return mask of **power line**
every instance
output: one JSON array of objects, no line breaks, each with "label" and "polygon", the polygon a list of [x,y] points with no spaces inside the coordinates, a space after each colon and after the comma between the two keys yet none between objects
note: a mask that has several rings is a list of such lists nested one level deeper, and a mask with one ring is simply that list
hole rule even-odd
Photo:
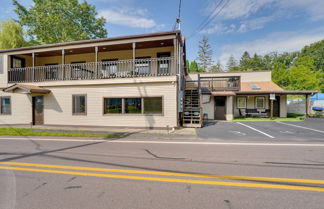
[{"label": "power line", "polygon": [[227,0],[218,11],[219,12],[216,12],[219,7],[224,0],[221,0],[217,5],[213,12],[208,16],[209,17],[204,20],[207,20],[204,24],[204,21],[200,24],[197,28],[187,39],[194,37],[198,32],[202,30],[210,24],[210,22],[212,22],[221,12],[225,7],[229,4],[230,0]]}]

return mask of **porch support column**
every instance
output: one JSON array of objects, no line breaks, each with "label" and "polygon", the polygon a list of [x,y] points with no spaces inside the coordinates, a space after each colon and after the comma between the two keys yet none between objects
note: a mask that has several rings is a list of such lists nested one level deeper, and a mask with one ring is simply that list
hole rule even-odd
[{"label": "porch support column", "polygon": [[61,80],[65,80],[65,65],[64,67],[65,63],[65,50],[63,49],[62,48],[61,55],[62,53],[61,58],[62,58],[61,63],[61,74],[60,72],[61,76]]},{"label": "porch support column", "polygon": [[177,70],[177,56],[178,48],[177,39],[175,39],[177,38],[173,39],[174,50],[173,57],[173,71],[171,71],[171,73],[175,73],[175,75],[178,71]]},{"label": "porch support column", "polygon": [[270,95],[269,94],[270,104],[270,118],[272,121],[273,117],[273,101],[274,100],[270,99]]},{"label": "porch support column", "polygon": [[34,70],[35,64],[35,54],[36,53],[32,52],[32,70],[31,81],[34,82],[35,72],[35,68]]},{"label": "porch support column", "polygon": [[309,117],[309,114],[310,110],[309,112],[310,102],[310,95],[308,94],[305,95],[306,100],[305,103],[306,103],[305,106],[306,110],[305,111],[306,117]]},{"label": "porch support column", "polygon": [[133,52],[132,50],[133,62],[133,76],[135,73],[135,67],[136,53],[136,44],[134,41],[132,44],[132,48]]},{"label": "porch support column", "polygon": [[96,46],[95,49],[95,63],[96,61],[95,66],[95,77],[97,80],[99,75],[98,68],[98,46]]}]

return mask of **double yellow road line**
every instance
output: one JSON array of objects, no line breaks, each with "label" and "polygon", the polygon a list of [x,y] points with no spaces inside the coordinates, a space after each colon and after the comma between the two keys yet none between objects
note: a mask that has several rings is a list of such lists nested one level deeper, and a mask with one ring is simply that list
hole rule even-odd
[{"label": "double yellow road line", "polygon": [[[264,188],[275,189],[298,190],[324,192],[324,180],[302,179],[281,178],[261,177],[233,176],[202,174],[181,173],[137,170],[112,169],[87,167],[71,166],[27,163],[13,162],[0,162],[0,169],[7,169],[11,170],[35,172],[47,173],[62,174],[86,176],[110,178],[123,179],[138,180],[151,181],[166,182],[185,183],[192,184],[215,185],[223,186],[244,187]],[[217,181],[215,180],[234,180],[239,182]],[[256,182],[263,182],[261,183],[246,183],[243,181]],[[164,176],[162,177],[151,177],[153,176]],[[119,174],[111,174],[113,173],[121,173]],[[119,175],[121,174],[129,174],[127,175]],[[170,177],[165,179],[165,176]],[[177,178],[170,178],[172,176]],[[191,179],[193,178],[200,178],[198,179]],[[132,174],[138,174],[136,175],[130,175]],[[307,184],[305,185],[299,185],[301,184]],[[179,178],[184,177],[186,178]],[[207,180],[200,180],[205,179]]]}]

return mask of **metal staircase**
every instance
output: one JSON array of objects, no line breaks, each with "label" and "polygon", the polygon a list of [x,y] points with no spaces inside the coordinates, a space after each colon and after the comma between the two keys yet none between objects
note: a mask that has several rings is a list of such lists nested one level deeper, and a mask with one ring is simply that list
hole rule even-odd
[{"label": "metal staircase", "polygon": [[184,106],[183,119],[183,127],[191,127],[198,128],[202,126],[202,120],[200,98],[199,88],[189,88],[185,90]]}]

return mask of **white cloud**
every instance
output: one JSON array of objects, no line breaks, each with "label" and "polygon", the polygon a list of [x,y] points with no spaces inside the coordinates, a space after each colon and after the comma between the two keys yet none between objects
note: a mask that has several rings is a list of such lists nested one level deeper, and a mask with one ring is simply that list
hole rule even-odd
[{"label": "white cloud", "polygon": [[[257,30],[262,28],[268,23],[276,19],[281,18],[291,18],[293,12],[296,15],[305,14],[312,21],[316,21],[324,19],[324,14],[323,10],[324,6],[324,0],[230,0],[224,0],[222,5],[226,5],[218,15],[214,20],[209,28],[205,29],[201,32],[209,34],[216,33],[228,33],[227,26],[224,24],[229,21],[237,20],[241,23],[234,32],[245,32],[253,30]],[[206,16],[211,14],[216,15],[222,7],[221,5],[218,5],[219,0],[212,0],[208,7],[204,12]],[[262,9],[271,9],[273,14],[267,17],[258,16],[258,15]],[[223,27],[219,28],[220,24]],[[229,1],[228,5],[225,3]],[[218,6],[217,10],[214,9]]]},{"label": "white cloud", "polygon": [[120,9],[111,9],[101,10],[98,15],[104,17],[107,21],[108,24],[112,24],[125,26],[135,28],[145,28],[145,29],[157,27],[159,26],[161,27],[164,25],[158,25],[153,19],[145,17],[147,10],[145,9],[132,9],[124,8]]},{"label": "white cloud", "polygon": [[262,39],[254,40],[255,41],[234,44],[226,45],[221,49],[221,54],[219,59],[225,67],[229,57],[232,55],[237,59],[241,59],[240,58],[244,51],[248,51],[252,55],[255,53],[262,55],[272,52],[290,52],[299,50],[303,47],[317,41],[324,39],[324,30],[319,31],[312,31],[312,33],[303,34],[298,32],[294,32],[276,33],[271,34]]}]

